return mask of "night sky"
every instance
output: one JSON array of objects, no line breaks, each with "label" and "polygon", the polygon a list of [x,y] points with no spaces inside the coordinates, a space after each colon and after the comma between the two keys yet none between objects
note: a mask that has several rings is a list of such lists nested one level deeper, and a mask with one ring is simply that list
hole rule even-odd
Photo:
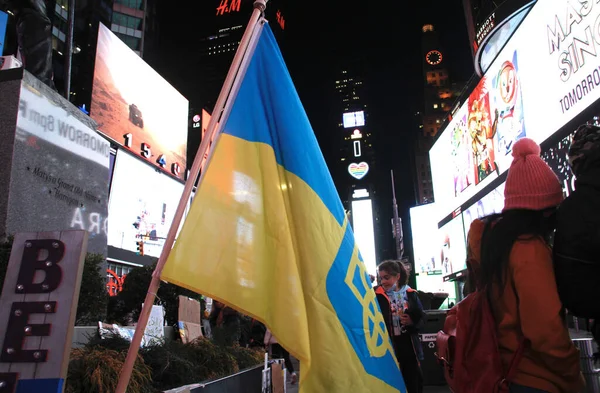
[{"label": "night sky", "polygon": [[[423,86],[421,47],[421,26],[427,23],[434,24],[444,50],[444,56],[452,81],[467,81],[474,72],[461,0],[415,0],[411,2],[336,0],[310,2],[294,0],[287,0],[284,57],[326,159],[332,159],[331,133],[340,131],[332,127],[329,100],[333,99],[335,73],[346,60],[361,61],[366,72],[365,81],[370,91],[370,123],[375,139],[379,171],[395,170],[398,202],[406,236],[409,243],[408,209],[415,205],[410,153],[417,128],[414,113],[420,109]],[[156,49],[161,56],[148,58],[150,64],[194,104],[194,74],[187,64],[198,38],[197,28],[203,19],[215,15],[201,15],[190,5],[183,9],[165,1],[159,3],[160,40]],[[386,195],[380,195],[380,215],[385,231],[392,216],[390,185]],[[392,257],[393,241],[390,228],[381,247],[383,252],[382,258]],[[411,252],[408,242],[406,251]]]}]

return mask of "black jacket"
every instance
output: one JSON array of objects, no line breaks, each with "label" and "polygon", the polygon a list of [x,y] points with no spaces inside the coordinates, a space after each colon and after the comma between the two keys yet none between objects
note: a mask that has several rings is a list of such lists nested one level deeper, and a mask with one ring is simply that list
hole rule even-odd
[{"label": "black jacket", "polygon": [[[425,314],[417,293],[414,289],[409,289],[407,292],[409,306],[406,312],[411,318],[414,324],[405,328],[411,336],[414,350],[418,360],[423,360],[424,356],[419,336],[419,331],[424,326],[425,320]],[[386,324],[386,326],[391,339],[392,325],[392,315],[390,301],[382,286],[377,286],[375,291],[380,308]],[[395,348],[396,352],[399,349]]]},{"label": "black jacket", "polygon": [[575,186],[576,190],[562,203],[557,212],[557,228],[554,240],[554,262],[559,294],[564,305],[572,314],[588,318],[600,318],[600,171],[600,167],[580,176],[576,181]]}]

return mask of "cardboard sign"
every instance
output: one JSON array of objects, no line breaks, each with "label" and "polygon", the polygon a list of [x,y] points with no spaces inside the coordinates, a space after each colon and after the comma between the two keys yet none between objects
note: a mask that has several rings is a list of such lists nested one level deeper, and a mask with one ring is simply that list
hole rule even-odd
[{"label": "cardboard sign", "polygon": [[272,393],[284,393],[285,382],[284,381],[284,371],[281,364],[277,363],[273,363],[271,366],[272,374]]},{"label": "cardboard sign", "polygon": [[179,309],[178,314],[179,316],[178,323],[180,335],[183,343],[188,343],[202,336],[201,321],[201,306],[199,301],[183,296],[179,296]]},{"label": "cardboard sign", "polygon": [[64,232],[19,233],[15,236],[0,302],[0,328],[2,344],[0,357],[0,384],[2,392],[51,392],[62,393],[66,377],[85,255],[87,250],[88,233],[84,231],[62,231]]}]

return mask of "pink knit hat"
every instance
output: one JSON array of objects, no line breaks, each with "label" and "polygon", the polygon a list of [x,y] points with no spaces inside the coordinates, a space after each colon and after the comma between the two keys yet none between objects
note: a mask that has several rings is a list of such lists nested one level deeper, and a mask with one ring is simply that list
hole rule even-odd
[{"label": "pink knit hat", "polygon": [[522,138],[514,144],[512,154],[514,158],[509,170],[505,186],[505,202],[504,211],[514,209],[543,210],[547,208],[558,206],[563,200],[563,191],[558,178],[549,166],[541,159],[540,154],[541,150],[538,144],[528,138]]}]

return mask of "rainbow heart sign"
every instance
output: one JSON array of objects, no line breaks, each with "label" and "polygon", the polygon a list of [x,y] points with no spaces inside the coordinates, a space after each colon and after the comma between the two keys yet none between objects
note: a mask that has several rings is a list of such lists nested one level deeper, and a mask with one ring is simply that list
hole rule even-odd
[{"label": "rainbow heart sign", "polygon": [[362,162],[358,164],[355,163],[351,163],[348,168],[348,171],[350,175],[359,180],[365,177],[369,170],[369,166],[366,162]]}]

